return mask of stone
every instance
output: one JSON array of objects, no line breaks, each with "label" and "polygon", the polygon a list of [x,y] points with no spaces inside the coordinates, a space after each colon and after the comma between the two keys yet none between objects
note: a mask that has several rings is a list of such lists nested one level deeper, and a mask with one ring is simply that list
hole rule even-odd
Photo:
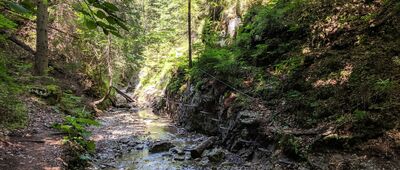
[{"label": "stone", "polygon": [[143,150],[144,149],[144,145],[142,144],[138,144],[140,145],[136,145],[135,148],[137,150]]},{"label": "stone", "polygon": [[209,160],[214,163],[220,162],[224,159],[225,155],[225,152],[220,148],[215,148],[208,152],[205,152],[204,156],[208,157]]},{"label": "stone", "polygon": [[170,151],[171,153],[180,155],[184,155],[186,153],[184,151],[180,149],[175,147],[176,148],[171,148]]},{"label": "stone", "polygon": [[245,110],[240,112],[239,113],[239,118],[238,116],[240,123],[247,125],[256,124],[258,121],[260,117],[260,114],[259,113],[254,111]]},{"label": "stone", "polygon": [[175,146],[170,142],[165,141],[162,141],[154,143],[150,146],[149,152],[152,153],[164,152],[169,151],[169,149],[173,148]]},{"label": "stone", "polygon": [[215,142],[219,138],[215,137],[209,137],[209,138],[205,140],[194,148],[194,149],[190,151],[191,153],[191,157],[194,158],[200,157],[202,155],[203,151],[211,147]]},{"label": "stone", "polygon": [[203,157],[199,163],[201,164],[199,165],[205,166],[209,165],[209,161],[210,162],[208,158],[209,157]]},{"label": "stone", "polygon": [[179,155],[175,155],[174,158],[174,160],[180,161],[184,161],[185,160],[185,156]]},{"label": "stone", "polygon": [[119,140],[121,141],[120,142],[124,144],[128,144],[130,141],[130,139],[128,138],[123,138]]}]

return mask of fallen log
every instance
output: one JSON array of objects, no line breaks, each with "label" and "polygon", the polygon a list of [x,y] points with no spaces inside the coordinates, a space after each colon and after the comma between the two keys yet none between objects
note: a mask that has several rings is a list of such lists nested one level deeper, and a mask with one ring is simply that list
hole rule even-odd
[{"label": "fallen log", "polygon": [[9,40],[28,52],[34,55],[35,55],[36,52],[29,46],[23,42],[18,39],[15,35],[10,35],[7,31],[1,30],[0,29],[0,34],[5,34],[8,40]]},{"label": "fallen log", "polygon": [[136,101],[129,96],[114,86],[111,87],[114,88],[116,91],[118,93],[122,96],[128,101],[130,102],[134,102]]},{"label": "fallen log", "polygon": [[201,157],[202,153],[207,149],[209,148],[216,142],[217,138],[218,137],[211,137],[201,143],[193,149],[190,151],[191,155],[191,156],[193,159],[196,158]]}]

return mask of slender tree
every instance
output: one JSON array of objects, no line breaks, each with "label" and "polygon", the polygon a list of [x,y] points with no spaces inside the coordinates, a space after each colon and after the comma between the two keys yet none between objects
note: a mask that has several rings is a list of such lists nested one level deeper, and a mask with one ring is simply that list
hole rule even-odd
[{"label": "slender tree", "polygon": [[36,51],[34,65],[34,74],[37,75],[44,75],[46,72],[48,65],[48,31],[47,27],[48,23],[48,1],[46,0],[37,0],[37,18],[36,22],[37,26],[36,31]]},{"label": "slender tree", "polygon": [[189,54],[188,53],[189,61],[189,68],[192,68],[192,41],[191,26],[191,0],[188,0],[188,34]]}]

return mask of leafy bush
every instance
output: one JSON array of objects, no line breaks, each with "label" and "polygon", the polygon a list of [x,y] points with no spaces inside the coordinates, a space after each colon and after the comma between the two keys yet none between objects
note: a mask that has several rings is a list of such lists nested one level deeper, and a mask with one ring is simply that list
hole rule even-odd
[{"label": "leafy bush", "polygon": [[265,5],[254,5],[244,17],[244,26],[239,30],[236,43],[237,47],[242,49],[242,53],[239,56],[240,59],[248,62],[254,65],[262,66],[271,64],[285,53],[293,49],[298,42],[296,39],[300,39],[303,35],[307,26],[289,16],[295,10],[300,10],[303,5],[306,4],[304,0],[294,0],[290,1],[282,0],[274,0]]},{"label": "leafy bush", "polygon": [[86,130],[86,126],[93,125],[97,126],[100,124],[96,121],[91,119],[79,117],[68,116],[66,117],[65,118],[65,122],[62,124],[58,124],[54,125],[55,128],[60,130],[68,134],[69,135],[64,138],[64,140],[69,141],[73,141],[83,147],[86,151],[93,152],[95,151],[95,145],[94,141],[87,140],[87,139],[91,134],[91,132]]},{"label": "leafy bush", "polygon": [[[85,108],[78,107],[78,108],[72,111],[73,116],[66,116],[64,123],[54,124],[53,127],[67,134],[64,138],[64,143],[68,145],[70,149],[69,152],[70,155],[73,155],[71,162],[73,162],[73,166],[85,166],[86,162],[91,159],[90,154],[95,152],[95,142],[88,139],[91,134],[91,132],[85,129],[89,126],[97,126],[100,124],[95,120],[93,120],[89,112],[85,111]],[[67,99],[64,98],[64,102],[67,101],[69,106],[76,106],[79,104],[75,102],[80,102],[80,98],[69,94]]]},{"label": "leafy bush", "polygon": [[230,50],[222,48],[207,48],[202,54],[199,59],[195,64],[195,66],[191,73],[192,76],[196,78],[201,77],[201,75],[206,74],[203,72],[206,72],[210,74],[233,75],[237,74],[239,70],[238,67],[240,63],[237,62],[235,57],[234,54]]}]

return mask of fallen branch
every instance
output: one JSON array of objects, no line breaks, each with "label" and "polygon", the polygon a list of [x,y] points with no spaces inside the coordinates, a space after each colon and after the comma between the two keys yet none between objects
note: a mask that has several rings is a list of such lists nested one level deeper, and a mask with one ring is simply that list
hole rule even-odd
[{"label": "fallen branch", "polygon": [[26,142],[39,143],[45,143],[45,141],[41,140],[22,140],[18,142]]},{"label": "fallen branch", "polygon": [[1,35],[2,34],[5,34],[7,37],[7,39],[13,42],[19,46],[23,49],[32,54],[35,55],[36,51],[34,50],[29,46],[23,42],[18,39],[17,38],[17,37],[13,35],[8,35],[10,34],[3,30],[0,30]]},{"label": "fallen branch", "polygon": [[118,93],[122,96],[128,101],[131,102],[135,102],[135,100],[131,98],[131,97],[124,93],[120,90],[114,86],[111,87],[114,88],[116,91]]},{"label": "fallen branch", "polygon": [[102,96],[104,97],[96,101],[91,102],[89,105],[94,109],[97,114],[102,113],[103,111],[97,108],[98,103],[99,104],[109,97],[110,94],[112,89],[112,78],[110,81],[110,85],[108,90],[105,96]]}]

